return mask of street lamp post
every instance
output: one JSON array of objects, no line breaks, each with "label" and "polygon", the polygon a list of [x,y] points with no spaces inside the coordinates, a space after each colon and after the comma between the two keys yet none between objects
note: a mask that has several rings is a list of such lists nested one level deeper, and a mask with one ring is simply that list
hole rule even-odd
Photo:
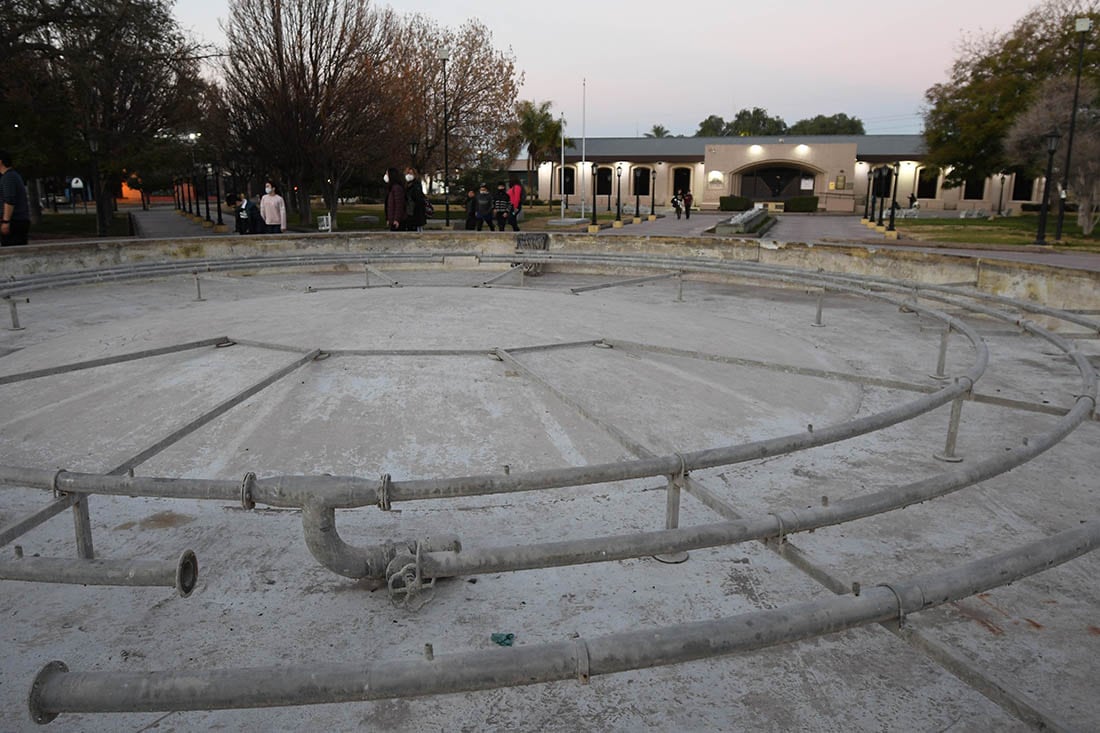
[{"label": "street lamp post", "polygon": [[98,150],[99,148],[98,141],[93,139],[89,143],[93,158],[93,169],[92,194],[95,202],[96,220],[97,236],[106,236],[107,233],[104,218],[101,212],[100,203],[99,178],[100,180],[99,167]]},{"label": "street lamp post", "polygon": [[616,221],[621,221],[621,215],[622,211],[621,202],[621,179],[623,170],[621,165],[617,165],[616,169],[617,181],[616,204]]},{"label": "street lamp post", "polygon": [[450,195],[449,190],[449,114],[447,99],[447,62],[449,58],[449,50],[446,46],[437,52],[437,58],[442,62],[443,80],[443,103],[444,121],[443,125],[444,139],[444,179],[443,183],[445,211],[445,228],[450,229],[449,204]]},{"label": "street lamp post", "polygon": [[888,231],[896,231],[895,226],[895,215],[897,207],[897,197],[898,181],[900,169],[900,163],[896,161],[893,165],[893,185],[891,201],[891,208],[889,220]]},{"label": "street lamp post", "polygon": [[593,162],[592,167],[593,185],[592,189],[593,195],[593,203],[591,215],[592,216],[591,223],[592,226],[598,226],[597,217],[597,191],[598,169],[597,163]]},{"label": "street lamp post", "polygon": [[208,164],[202,166],[204,203],[205,207],[205,221],[212,226],[213,222],[210,215],[209,198],[209,180],[210,168]]},{"label": "street lamp post", "polygon": [[416,155],[418,151],[418,140],[413,140],[408,143],[408,148],[410,155],[410,165],[416,168]]},{"label": "street lamp post", "polygon": [[1061,242],[1063,225],[1066,206],[1066,198],[1069,182],[1069,177],[1072,149],[1073,145],[1081,76],[1082,72],[1084,47],[1087,35],[1092,29],[1093,25],[1091,18],[1078,18],[1075,25],[1075,29],[1079,37],[1079,49],[1074,96],[1067,142],[1066,160],[1059,200],[1059,209],[1056,225],[1055,240]]},{"label": "street lamp post", "polygon": [[1000,190],[998,204],[998,216],[1003,216],[1003,198],[1004,190],[1006,179],[1006,174],[1002,172],[1000,175]]},{"label": "street lamp post", "polygon": [[1036,244],[1041,245],[1046,245],[1046,229],[1048,210],[1048,204],[1053,173],[1053,159],[1061,136],[1056,128],[1052,128],[1044,137],[1048,154],[1048,162],[1041,205]]}]

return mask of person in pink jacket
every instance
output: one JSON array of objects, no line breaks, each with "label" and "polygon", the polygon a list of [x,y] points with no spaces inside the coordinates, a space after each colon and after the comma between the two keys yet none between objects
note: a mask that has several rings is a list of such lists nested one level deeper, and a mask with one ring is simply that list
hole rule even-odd
[{"label": "person in pink jacket", "polygon": [[522,209],[524,190],[516,177],[512,177],[509,183],[509,187],[507,193],[511,203],[511,208],[506,222],[511,225],[513,231],[519,231],[518,222],[518,216]]},{"label": "person in pink jacket", "polygon": [[278,193],[275,184],[268,180],[265,184],[265,193],[260,202],[260,211],[265,227],[265,233],[280,233],[286,231],[287,225],[285,202]]}]

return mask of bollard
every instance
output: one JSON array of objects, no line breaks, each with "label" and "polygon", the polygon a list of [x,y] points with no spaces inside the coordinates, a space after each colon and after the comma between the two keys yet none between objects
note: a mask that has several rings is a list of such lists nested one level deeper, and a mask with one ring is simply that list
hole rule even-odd
[{"label": "bollard", "polygon": [[193,273],[195,279],[196,289],[196,295],[195,302],[200,302],[204,301],[201,292],[201,282],[199,277],[197,271]]},{"label": "bollard", "polygon": [[683,270],[677,273],[678,292],[677,295],[676,302],[683,302]]},{"label": "bollard", "polygon": [[[678,529],[681,488],[681,482],[684,478],[684,473],[676,476],[669,476],[666,497],[666,529]],[[670,553],[662,553],[653,557],[661,562],[668,564],[677,564],[682,563],[689,559],[689,554],[683,551]]]},{"label": "bollard", "polygon": [[370,273],[369,264],[365,264],[365,287],[370,288]]},{"label": "bollard", "polygon": [[941,381],[949,379],[945,374],[946,351],[947,353],[948,342],[951,331],[950,324],[944,330],[942,334],[937,362],[936,372],[930,376],[934,379]]},{"label": "bollard", "polygon": [[[19,321],[17,309],[16,301],[10,297],[6,297],[5,300],[7,300],[9,305],[11,320],[12,324],[9,330],[15,331],[24,330]],[[29,303],[29,297],[23,301]]]},{"label": "bollard", "polygon": [[948,431],[945,447],[943,453],[934,453],[933,457],[938,460],[953,463],[961,462],[964,459],[955,454],[959,423],[961,416],[963,397],[958,397],[952,403]]}]

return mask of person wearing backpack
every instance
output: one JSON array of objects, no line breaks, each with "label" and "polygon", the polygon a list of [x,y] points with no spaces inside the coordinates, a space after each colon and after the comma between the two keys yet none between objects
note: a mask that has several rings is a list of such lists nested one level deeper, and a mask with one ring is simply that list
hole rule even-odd
[{"label": "person wearing backpack", "polygon": [[387,186],[387,192],[385,202],[385,214],[388,227],[391,231],[400,231],[407,216],[405,188],[402,181],[400,172],[396,168],[390,167],[383,179]]},{"label": "person wearing backpack", "polygon": [[410,166],[405,170],[405,189],[406,205],[405,230],[410,231],[422,232],[427,219],[427,201],[420,181],[417,175],[416,169]]},{"label": "person wearing backpack", "polygon": [[483,224],[487,223],[490,231],[494,231],[493,216],[493,198],[489,192],[487,184],[482,183],[475,198],[475,208],[477,223],[476,227],[477,231],[482,231]]},{"label": "person wearing backpack", "polygon": [[235,221],[235,228],[238,234],[257,234],[265,232],[265,227],[260,215],[259,207],[244,194],[239,195],[230,193],[226,200],[227,205],[233,208]]},{"label": "person wearing backpack", "polygon": [[683,199],[682,189],[678,189],[671,200],[672,205],[675,211],[676,217],[679,221],[682,215]]}]

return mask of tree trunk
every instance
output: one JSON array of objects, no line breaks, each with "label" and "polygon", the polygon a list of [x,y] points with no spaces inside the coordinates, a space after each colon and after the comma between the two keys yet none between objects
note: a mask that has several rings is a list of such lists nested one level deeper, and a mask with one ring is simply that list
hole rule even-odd
[{"label": "tree trunk", "polygon": [[40,179],[36,178],[31,180],[31,184],[29,198],[31,219],[32,223],[36,225],[41,223],[42,215],[42,207],[41,203],[42,195],[42,187]]}]

